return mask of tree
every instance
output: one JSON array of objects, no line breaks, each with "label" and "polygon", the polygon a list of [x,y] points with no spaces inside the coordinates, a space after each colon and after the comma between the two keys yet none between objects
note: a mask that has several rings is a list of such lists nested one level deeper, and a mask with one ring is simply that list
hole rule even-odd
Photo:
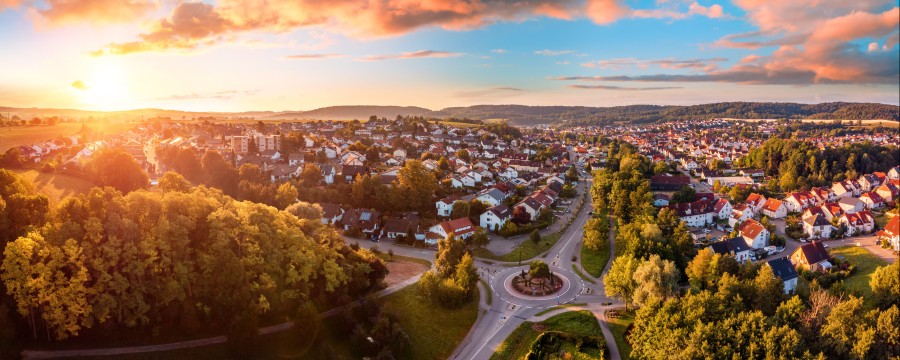
[{"label": "tree", "polygon": [[450,165],[448,161],[445,157],[441,156],[437,163],[438,167],[438,168],[444,171],[447,171],[450,167]]},{"label": "tree", "polygon": [[665,162],[663,161],[659,161],[655,163],[653,172],[655,173],[653,174],[662,174],[667,173],[670,169],[669,165]]},{"label": "tree", "polygon": [[485,246],[489,243],[490,239],[489,235],[486,229],[482,228],[483,227],[478,227],[475,231],[473,235],[470,240],[471,244],[476,247],[481,248]]},{"label": "tree", "polygon": [[636,285],[633,296],[633,302],[640,305],[652,302],[663,301],[674,296],[677,290],[677,283],[680,275],[674,263],[666,260],[662,260],[659,256],[654,254],[635,269],[633,276]]},{"label": "tree", "polygon": [[322,210],[320,205],[306,202],[296,201],[285,208],[285,211],[291,214],[296,216],[301,219],[305,219],[318,221],[322,219]]},{"label": "tree", "polygon": [[441,279],[449,278],[452,275],[463,256],[466,252],[466,245],[464,241],[458,239],[454,239],[451,234],[445,239],[438,242],[438,250],[435,255],[434,269]]},{"label": "tree", "polygon": [[457,201],[453,203],[451,214],[451,218],[456,219],[465,217],[469,217],[470,213],[470,204],[466,202],[461,201]]},{"label": "tree", "polygon": [[469,162],[471,161],[470,157],[470,153],[465,149],[461,149],[456,152],[456,156],[460,159],[468,163]]},{"label": "tree", "polygon": [[290,182],[285,182],[280,185],[277,190],[275,196],[275,202],[276,206],[280,209],[285,209],[290,205],[297,202],[298,191]]},{"label": "tree", "polygon": [[44,225],[50,211],[49,200],[47,196],[37,193],[32,183],[20,177],[15,173],[6,169],[0,169],[0,247],[4,246],[9,242],[25,234],[30,230]]},{"label": "tree", "polygon": [[900,262],[896,262],[890,265],[880,267],[876,269],[871,278],[869,284],[871,288],[875,305],[882,309],[886,309],[892,306],[900,306],[900,275]]},{"label": "tree", "polygon": [[526,210],[523,206],[515,206],[511,218],[512,222],[519,224],[526,224],[531,222],[531,216]]},{"label": "tree", "polygon": [[608,231],[609,227],[607,218],[591,218],[585,223],[583,237],[584,235],[583,243],[585,247],[591,250],[597,251],[608,246]]},{"label": "tree", "polygon": [[321,169],[314,163],[307,163],[304,168],[300,175],[300,179],[302,179],[305,185],[310,186],[314,186],[319,184],[322,180]]},{"label": "tree", "polygon": [[537,244],[540,242],[541,238],[541,236],[539,230],[536,229],[532,231],[529,237],[529,239],[532,243]]},{"label": "tree", "polygon": [[578,173],[574,166],[570,166],[566,172],[565,175],[566,181],[570,182],[579,180],[578,179]]},{"label": "tree", "polygon": [[688,186],[684,186],[673,194],[671,198],[671,203],[682,203],[693,202],[696,195],[696,191],[692,187]]},{"label": "tree", "polygon": [[161,177],[158,183],[158,186],[162,191],[167,192],[173,191],[178,192],[189,192],[191,188],[191,184],[182,176],[178,172],[168,171]]},{"label": "tree", "polygon": [[618,298],[626,303],[626,310],[634,294],[637,284],[634,278],[634,274],[641,262],[628,254],[617,256],[614,261],[607,275],[603,278],[604,288],[607,296],[613,298]]},{"label": "tree", "polygon": [[548,265],[544,262],[540,260],[535,260],[530,263],[529,270],[529,274],[531,278],[536,279],[549,279],[551,275]]},{"label": "tree", "polygon": [[110,186],[124,193],[127,193],[139,189],[147,188],[149,185],[149,178],[130,154],[120,149],[103,149],[94,154],[86,165],[86,170],[95,183],[101,186]]},{"label": "tree", "polygon": [[408,200],[407,205],[409,209],[423,212],[434,211],[434,204],[433,199],[434,193],[438,186],[434,173],[430,171],[419,160],[408,160],[398,172],[398,188],[404,198]]},{"label": "tree", "polygon": [[769,316],[773,315],[784,297],[784,284],[772,271],[771,266],[762,266],[758,272],[756,277],[753,282],[755,293],[753,300],[754,308]]}]

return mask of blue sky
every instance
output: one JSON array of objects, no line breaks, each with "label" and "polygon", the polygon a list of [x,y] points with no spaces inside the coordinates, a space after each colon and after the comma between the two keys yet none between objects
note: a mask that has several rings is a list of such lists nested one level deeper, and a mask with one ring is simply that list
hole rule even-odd
[{"label": "blue sky", "polygon": [[263,8],[250,1],[226,0],[201,3],[161,1],[69,0],[64,7],[60,1],[0,0],[0,43],[4,43],[0,77],[0,106],[68,107],[107,110],[147,107],[211,111],[308,109],[340,104],[415,105],[434,109],[475,104],[579,105],[602,106],[637,104],[691,104],[724,101],[871,101],[897,104],[898,100],[898,2],[873,0],[866,3],[831,0],[770,1],[766,0],[706,1],[526,0],[512,7],[507,0],[351,1],[324,5],[311,1],[270,1]]}]

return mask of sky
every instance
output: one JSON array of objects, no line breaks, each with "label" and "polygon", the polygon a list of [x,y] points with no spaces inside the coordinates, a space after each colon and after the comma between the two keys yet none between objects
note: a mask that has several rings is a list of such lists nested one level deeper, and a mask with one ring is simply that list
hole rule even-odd
[{"label": "sky", "polygon": [[0,106],[117,110],[155,108],[200,111],[308,110],[332,105],[406,105],[434,109],[481,104],[617,106],[635,104],[695,104],[728,101],[771,101],[812,103],[834,101],[900,103],[900,0],[655,0],[645,1],[621,0],[223,0],[198,2],[161,0],[0,0]]}]

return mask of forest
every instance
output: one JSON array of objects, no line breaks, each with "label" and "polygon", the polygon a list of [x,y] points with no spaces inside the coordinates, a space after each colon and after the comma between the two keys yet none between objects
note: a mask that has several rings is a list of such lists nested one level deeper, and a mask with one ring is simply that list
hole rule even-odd
[{"label": "forest", "polygon": [[129,342],[172,331],[191,333],[225,332],[234,351],[252,351],[257,327],[292,320],[306,323],[321,310],[348,303],[382,287],[387,270],[382,260],[369,251],[346,245],[336,231],[321,224],[316,206],[291,206],[285,212],[263,204],[236,200],[217,189],[192,185],[172,172],[161,180],[160,191],[135,190],[124,194],[111,187],[95,188],[88,193],[67,198],[49,210],[45,196],[34,193],[33,187],[8,170],[0,170],[0,234],[5,234],[0,276],[4,288],[0,310],[0,348],[11,350],[30,342],[50,342],[75,337],[107,342]]}]

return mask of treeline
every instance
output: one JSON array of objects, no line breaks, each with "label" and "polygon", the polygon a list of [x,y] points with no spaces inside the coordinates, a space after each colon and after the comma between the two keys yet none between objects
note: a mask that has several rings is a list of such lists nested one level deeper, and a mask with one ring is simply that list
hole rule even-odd
[{"label": "treeline", "polygon": [[896,275],[899,269],[897,264],[878,268],[871,281],[874,307],[862,298],[849,294],[839,285],[825,290],[814,281],[807,288],[799,287],[797,296],[785,296],[781,281],[768,266],[750,262],[739,266],[732,256],[722,256],[705,249],[688,265],[689,291],[685,296],[656,296],[648,299],[636,313],[633,330],[626,337],[632,347],[631,358],[735,358],[748,359],[779,358],[802,359],[888,359],[900,356],[900,339],[896,335],[900,320],[898,308],[900,289]]},{"label": "treeline", "polygon": [[782,191],[791,191],[818,186],[829,185],[833,182],[857,178],[861,175],[879,171],[886,172],[892,167],[900,163],[900,150],[895,145],[887,147],[866,142],[844,144],[840,147],[831,147],[821,150],[808,142],[789,139],[772,138],[759,147],[752,149],[749,154],[738,161],[738,165],[765,170],[766,175],[777,177],[777,183]]},{"label": "treeline", "polygon": [[[19,330],[12,344],[20,344],[40,338],[64,339],[73,336],[100,341],[147,341],[147,334],[174,332],[188,337],[196,333],[225,332],[236,356],[252,351],[257,327],[291,318],[303,324],[315,324],[319,309],[351,302],[381,287],[388,268],[371,252],[345,245],[336,231],[322,225],[318,219],[301,219],[291,213],[257,203],[237,201],[217,190],[165,179],[162,192],[134,191],[125,195],[108,187],[64,199],[42,219],[36,216],[26,223],[2,229],[16,239],[5,245],[0,273],[9,303],[20,315],[9,328]],[[6,199],[32,195],[20,179],[12,179],[16,187]],[[9,177],[7,171],[0,171],[0,176]]]}]

